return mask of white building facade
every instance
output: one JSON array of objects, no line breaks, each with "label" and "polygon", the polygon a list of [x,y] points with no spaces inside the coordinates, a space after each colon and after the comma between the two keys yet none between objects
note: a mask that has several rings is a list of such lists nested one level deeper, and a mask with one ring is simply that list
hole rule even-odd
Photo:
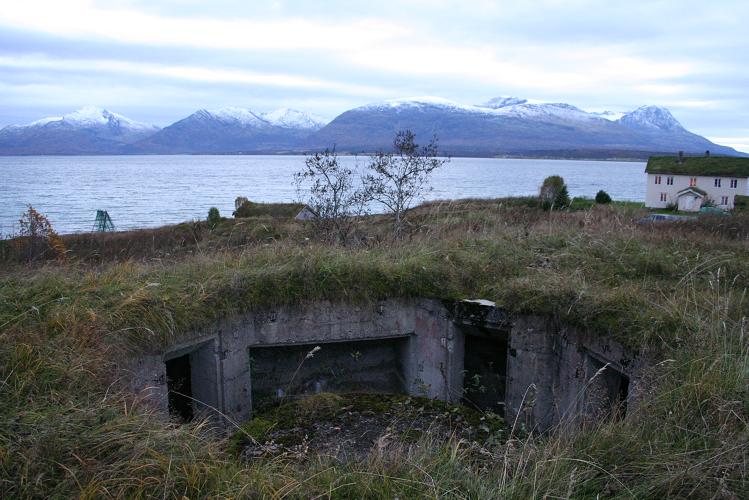
[{"label": "white building facade", "polygon": [[[735,177],[719,177],[713,176],[648,173],[645,205],[649,208],[665,208],[670,205],[678,205],[681,211],[699,211],[701,204],[705,198],[709,199],[717,206],[728,210],[733,209],[735,195],[747,195],[747,178]],[[699,194],[703,195],[695,207],[695,197],[700,198]]]}]

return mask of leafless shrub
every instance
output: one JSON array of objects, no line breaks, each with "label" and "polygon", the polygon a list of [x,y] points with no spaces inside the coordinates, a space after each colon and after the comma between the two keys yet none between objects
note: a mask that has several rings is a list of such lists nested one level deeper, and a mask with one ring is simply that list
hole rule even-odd
[{"label": "leafless shrub", "polygon": [[390,153],[380,152],[370,157],[368,168],[369,173],[363,179],[366,197],[382,204],[393,216],[393,234],[396,239],[401,236],[407,213],[413,202],[432,189],[428,181],[433,171],[447,163],[449,159],[437,157],[438,152],[436,136],[425,146],[420,147],[415,142],[415,135],[410,129],[397,132],[393,142],[394,152]]},{"label": "leafless shrub", "polygon": [[304,170],[295,174],[295,179],[298,190],[302,191],[305,184],[309,183],[308,194],[306,201],[307,205],[314,213],[316,217],[312,221],[317,234],[326,240],[346,244],[349,240],[357,217],[366,213],[366,205],[367,199],[363,191],[357,186],[353,170],[341,164],[334,149],[327,149],[306,158]]}]

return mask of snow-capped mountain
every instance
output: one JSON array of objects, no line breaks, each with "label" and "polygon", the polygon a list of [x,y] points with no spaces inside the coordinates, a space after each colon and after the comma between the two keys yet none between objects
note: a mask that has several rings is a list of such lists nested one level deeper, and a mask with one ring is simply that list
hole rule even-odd
[{"label": "snow-capped mountain", "polygon": [[212,111],[200,110],[194,114],[209,120],[215,120],[227,123],[233,123],[241,126],[260,127],[264,127],[270,125],[263,118],[248,108],[236,107],[224,107]]},{"label": "snow-capped mountain", "polygon": [[215,110],[200,110],[151,136],[127,148],[126,152],[137,153],[224,153],[272,152],[287,151],[302,148],[308,136],[323,127],[323,121],[304,112],[287,108],[282,108],[266,113],[259,113],[247,108],[237,107],[225,107]]},{"label": "snow-capped mountain", "polygon": [[618,122],[627,127],[637,129],[646,129],[662,131],[685,131],[683,127],[673,116],[669,110],[663,107],[649,105],[651,106],[643,106],[629,113],[623,115]]},{"label": "snow-capped mountain", "polygon": [[285,107],[263,113],[258,113],[248,108],[229,106],[210,111],[206,110],[199,110],[196,114],[205,119],[211,119],[227,123],[233,123],[241,126],[261,128],[274,126],[291,129],[317,130],[323,127],[326,123],[324,119],[305,112]]},{"label": "snow-capped mountain", "polygon": [[202,109],[162,129],[135,121],[101,108],[87,107],[62,116],[45,118],[23,126],[10,126],[0,130],[0,154],[95,154],[254,153],[302,152],[335,146],[341,152],[369,152],[391,149],[394,135],[400,129],[412,129],[420,142],[437,135],[442,150],[447,154],[474,156],[506,155],[564,157],[645,157],[654,153],[671,153],[682,150],[688,153],[703,153],[706,149],[716,154],[739,155],[737,151],[711,142],[686,130],[665,107],[644,106],[627,113],[604,111],[589,112],[572,105],[505,96],[493,98],[480,105],[466,105],[438,97],[424,96],[376,102],[345,111],[329,123],[302,111],[286,108],[261,113],[242,107],[225,107],[213,110]]},{"label": "snow-capped mountain", "polygon": [[126,117],[95,106],[87,106],[64,115],[56,117],[48,117],[37,120],[25,125],[11,125],[10,128],[15,129],[20,129],[34,127],[39,127],[52,125],[59,126],[66,126],[72,128],[93,128],[106,127],[113,129],[155,132],[160,127],[135,121]]},{"label": "snow-capped mountain", "polygon": [[612,121],[616,121],[623,117],[627,113],[623,112],[618,112],[607,110],[602,111],[598,112],[592,111],[588,113],[590,114],[602,118]]},{"label": "snow-capped mountain", "polygon": [[515,97],[500,97],[492,99],[481,105],[465,105],[433,96],[391,100],[367,105],[344,112],[310,138],[315,148],[334,144],[341,150],[357,152],[391,148],[393,133],[399,129],[410,128],[422,141],[437,135],[444,152],[457,155],[521,155],[611,157],[645,157],[652,153],[683,151],[703,153],[707,148],[717,154],[738,154],[735,150],[714,144],[706,139],[686,131],[665,108],[644,107],[618,117],[614,112],[591,113],[566,103],[546,103]]},{"label": "snow-capped mountain", "polygon": [[278,108],[276,110],[262,114],[262,118],[269,123],[275,126],[293,129],[318,130],[324,126],[327,122],[323,118],[301,111],[289,108]]},{"label": "snow-capped mountain", "polygon": [[61,116],[44,118],[25,125],[11,125],[0,130],[0,153],[7,154],[89,154],[116,153],[123,146],[143,139],[159,131],[159,127],[139,122],[102,108],[88,106]]},{"label": "snow-capped mountain", "polygon": [[496,97],[489,100],[481,106],[494,109],[499,109],[504,107],[527,103],[529,101],[527,99],[523,99],[512,96],[503,96],[499,97]]},{"label": "snow-capped mountain", "polygon": [[533,103],[523,102],[504,106],[495,110],[496,113],[502,114],[508,116],[545,121],[551,120],[552,121],[560,120],[567,121],[583,121],[600,119],[600,117],[596,116],[571,105],[563,103],[541,103],[537,104]]},{"label": "snow-capped mountain", "polygon": [[465,105],[437,97],[428,96],[389,100],[370,104],[356,108],[352,111],[385,111],[390,110],[399,113],[411,111],[442,110],[450,112],[478,114],[494,117],[507,117],[527,119],[533,119],[541,121],[575,121],[595,119],[601,118],[570,105],[563,103],[549,103],[533,102],[515,97],[501,97],[492,99],[482,105]]},{"label": "snow-capped mountain", "polygon": [[362,106],[355,110],[393,110],[401,112],[408,110],[440,109],[458,112],[541,120],[568,120],[575,121],[597,119],[602,117],[589,113],[569,104],[561,103],[547,103],[512,97],[500,97],[494,98],[481,105],[465,105],[438,97],[426,96],[383,101]]}]

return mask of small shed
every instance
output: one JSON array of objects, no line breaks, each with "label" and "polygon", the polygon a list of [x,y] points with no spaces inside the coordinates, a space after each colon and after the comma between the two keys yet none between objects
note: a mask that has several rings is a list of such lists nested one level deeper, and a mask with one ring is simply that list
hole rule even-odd
[{"label": "small shed", "polygon": [[305,205],[298,213],[294,218],[296,220],[312,220],[318,217],[314,210],[312,210],[309,206]]},{"label": "small shed", "polygon": [[704,191],[695,187],[689,187],[678,192],[676,196],[678,209],[679,211],[688,212],[698,212],[708,194]]}]

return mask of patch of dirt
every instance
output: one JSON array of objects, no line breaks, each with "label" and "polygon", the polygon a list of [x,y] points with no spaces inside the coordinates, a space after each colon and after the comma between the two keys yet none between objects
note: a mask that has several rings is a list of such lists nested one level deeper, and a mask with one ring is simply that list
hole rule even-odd
[{"label": "patch of dirt", "polygon": [[417,446],[425,442],[443,441],[451,437],[481,444],[503,440],[505,427],[502,419],[494,413],[483,413],[461,405],[452,405],[424,398],[387,394],[338,394],[324,393],[316,395],[300,397],[260,411],[256,417],[246,423],[232,439],[232,449],[246,460],[284,455],[292,458],[303,459],[310,455],[327,455],[341,461],[363,459],[374,450],[382,451],[392,446]]}]

